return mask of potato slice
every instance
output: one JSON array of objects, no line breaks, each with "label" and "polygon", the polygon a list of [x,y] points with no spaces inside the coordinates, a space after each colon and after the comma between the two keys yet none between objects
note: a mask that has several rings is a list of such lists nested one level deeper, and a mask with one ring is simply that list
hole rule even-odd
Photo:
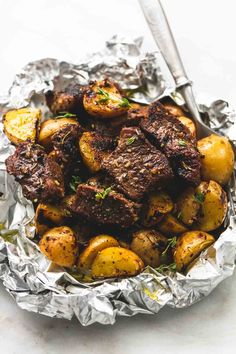
[{"label": "potato slice", "polygon": [[175,116],[180,117],[180,116],[184,116],[184,112],[179,106],[172,104],[164,104],[164,106],[169,112]]},{"label": "potato slice", "polygon": [[108,278],[124,276],[131,276],[135,275],[139,273],[143,270],[144,266],[143,262],[140,257],[130,250],[120,247],[110,247],[105,249],[98,253],[92,265],[92,276],[95,278]]},{"label": "potato slice", "polygon": [[207,181],[212,180],[217,182],[222,185],[227,184],[232,174],[234,166],[234,153],[231,145],[229,141],[226,137],[221,137],[213,134],[205,138],[199,140],[197,145],[201,156],[201,174],[203,179]]},{"label": "potato slice", "polygon": [[56,118],[54,119],[49,119],[43,122],[39,133],[39,143],[47,149],[51,148],[51,140],[54,134],[68,125],[73,124],[78,124],[78,123],[75,119],[69,118]]},{"label": "potato slice", "polygon": [[95,237],[90,240],[88,245],[81,254],[79,258],[79,260],[78,267],[81,272],[85,272],[85,273],[89,271],[92,265],[92,264],[96,257],[98,253],[99,252],[106,248],[111,247],[119,247],[119,243],[114,237],[104,234],[102,234]]},{"label": "potato slice", "polygon": [[121,93],[115,84],[106,78],[105,80],[95,82],[94,84],[90,85],[90,89],[84,94],[83,100],[83,104],[86,111],[91,115],[102,118],[108,118],[115,117],[121,115],[127,111],[130,107],[130,103],[127,99],[122,97]]},{"label": "potato slice", "polygon": [[214,181],[210,181],[206,192],[204,198],[204,200],[201,205],[201,209],[200,213],[196,227],[200,230],[207,231],[211,231],[217,229],[223,222],[225,218],[227,211],[227,197],[225,192],[219,184]]},{"label": "potato slice", "polygon": [[35,225],[37,234],[41,235],[45,233],[50,227],[63,225],[65,221],[65,212],[59,207],[49,204],[43,203],[39,203],[36,209],[35,216]]},{"label": "potato slice", "polygon": [[148,208],[143,220],[143,225],[149,227],[157,225],[164,216],[166,214],[172,211],[174,205],[170,197],[167,193],[158,191],[160,192],[151,193],[148,200]]},{"label": "potato slice", "polygon": [[190,133],[195,137],[196,137],[196,128],[195,123],[189,118],[184,116],[180,116],[178,117],[177,117],[180,122],[189,129]]},{"label": "potato slice", "polygon": [[45,256],[58,265],[66,267],[71,267],[75,264],[76,258],[78,252],[78,248],[76,238],[74,233],[70,227],[64,226],[56,227],[49,230],[43,235],[39,243],[40,250]]},{"label": "potato slice", "polygon": [[23,108],[16,110],[12,110],[6,113],[3,118],[4,130],[6,135],[13,144],[17,145],[27,140],[33,143],[36,141],[38,131],[38,127],[40,123],[41,119],[41,112],[39,109],[27,108]]},{"label": "potato slice", "polygon": [[104,158],[109,155],[112,145],[113,144],[111,139],[107,137],[104,137],[94,132],[84,132],[81,137],[79,141],[79,146],[82,158],[84,163],[89,169],[92,173],[98,172],[101,168],[101,163]]},{"label": "potato slice", "polygon": [[181,221],[177,218],[171,214],[166,214],[159,224],[158,225],[158,229],[163,233],[169,235],[181,234],[182,233],[188,231],[187,227],[181,223]]},{"label": "potato slice", "polygon": [[199,231],[190,231],[183,234],[178,238],[174,252],[173,256],[176,264],[176,270],[180,271],[187,266],[197,257],[198,257],[201,252],[212,244],[213,244],[215,240],[213,236],[205,232]]}]

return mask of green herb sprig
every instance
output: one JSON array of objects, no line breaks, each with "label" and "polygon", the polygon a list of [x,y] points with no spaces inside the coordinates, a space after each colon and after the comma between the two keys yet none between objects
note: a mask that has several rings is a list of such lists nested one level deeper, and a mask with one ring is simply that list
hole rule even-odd
[{"label": "green herb sprig", "polygon": [[71,181],[69,184],[70,187],[73,192],[76,192],[77,190],[78,185],[82,183],[81,178],[78,176],[72,176]]},{"label": "green herb sprig", "polygon": [[97,103],[106,103],[110,98],[110,97],[109,93],[105,91],[101,88],[98,88],[97,94],[100,95],[105,96],[97,101],[99,102]]},{"label": "green herb sprig", "polygon": [[131,137],[126,140],[126,145],[130,145],[133,144],[136,139],[136,136],[133,136]]},{"label": "green herb sprig", "polygon": [[168,265],[165,264],[161,265],[157,268],[155,270],[161,273],[164,273],[168,271],[176,272],[177,271],[176,266],[176,264],[174,263],[172,263]]},{"label": "green herb sprig", "polygon": [[169,238],[167,242],[167,245],[165,249],[162,253],[162,255],[165,255],[169,249],[170,248],[174,248],[177,242],[177,237],[175,236],[176,237]]},{"label": "green herb sprig", "polygon": [[96,201],[101,201],[105,199],[110,193],[112,191],[112,187],[109,187],[105,189],[103,190],[105,191],[96,193],[95,197]]},{"label": "green herb sprig", "polygon": [[204,194],[200,192],[196,192],[194,195],[194,197],[195,201],[199,203],[200,204],[202,204],[203,203],[205,199],[205,195]]},{"label": "green herb sprig", "polygon": [[76,115],[72,113],[68,112],[59,112],[59,115],[55,118],[69,118],[76,117]]},{"label": "green herb sprig", "polygon": [[186,146],[187,144],[188,143],[184,140],[180,139],[178,141],[178,145],[181,146]]},{"label": "green herb sprig", "polygon": [[131,105],[128,99],[126,98],[122,98],[121,102],[119,103],[119,107],[125,107],[130,108],[131,106]]}]

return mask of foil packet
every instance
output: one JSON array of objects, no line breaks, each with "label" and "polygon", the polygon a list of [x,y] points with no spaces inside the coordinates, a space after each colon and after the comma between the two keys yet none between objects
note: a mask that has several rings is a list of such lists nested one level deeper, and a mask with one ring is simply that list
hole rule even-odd
[{"label": "foil packet", "polygon": [[[96,282],[91,284],[81,283],[61,268],[50,272],[50,262],[41,252],[33,240],[35,230],[34,223],[34,210],[32,204],[23,197],[20,185],[14,181],[14,178],[6,173],[5,160],[15,150],[3,133],[2,123],[0,123],[0,276],[6,289],[13,297],[18,305],[23,309],[53,317],[70,319],[75,316],[83,326],[98,322],[104,324],[113,324],[118,316],[132,316],[139,313],[151,314],[158,313],[161,308],[165,306],[180,308],[188,307],[208,295],[222,281],[233,274],[236,255],[236,221],[229,207],[228,219],[229,225],[216,242],[201,254],[186,275],[171,272],[163,274],[147,266],[144,272],[134,277],[123,279]],[[179,98],[174,92],[175,88],[160,53],[156,52],[142,54],[141,49],[142,38],[132,40],[115,36],[106,43],[106,48],[98,53],[94,53],[76,65],[54,59],[44,59],[28,63],[16,77],[7,95],[0,97],[0,109],[1,117],[8,109],[30,106],[41,108],[45,117],[50,115],[45,103],[44,92],[54,88],[64,88],[72,81],[84,84],[91,80],[109,76],[120,83],[123,88],[131,90],[134,98],[140,102],[150,102],[155,99],[168,95],[179,102]],[[211,103],[200,103],[199,107],[210,125],[215,129],[228,136],[236,145],[236,114],[226,101],[219,100]],[[234,195],[235,191],[231,190],[231,206],[235,200]]]}]

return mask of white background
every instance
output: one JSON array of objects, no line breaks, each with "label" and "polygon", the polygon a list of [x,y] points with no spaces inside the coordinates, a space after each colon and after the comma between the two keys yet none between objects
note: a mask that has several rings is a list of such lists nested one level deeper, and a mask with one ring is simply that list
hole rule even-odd
[{"label": "white background", "polygon": [[[20,310],[1,285],[0,290],[0,352],[6,354],[30,353],[35,354],[80,353],[84,354],[103,353],[109,354],[146,353],[185,354],[200,353],[228,354],[235,353],[236,335],[236,276],[223,282],[208,298],[188,309],[182,310],[163,309],[157,316],[137,316],[133,318],[119,318],[114,326],[93,325],[84,329],[75,319],[71,322],[52,319]],[[0,0],[0,91],[6,91],[17,71],[29,61],[46,57],[53,57],[75,62],[89,52],[99,50],[104,46],[104,42],[114,34],[127,35],[133,37],[144,36],[144,50],[155,50],[155,45],[148,30],[136,0],[23,0]],[[213,98],[225,98],[236,107],[236,50],[235,27],[236,6],[234,0],[162,0],[164,5],[189,76],[194,82],[197,94],[206,94]]]}]

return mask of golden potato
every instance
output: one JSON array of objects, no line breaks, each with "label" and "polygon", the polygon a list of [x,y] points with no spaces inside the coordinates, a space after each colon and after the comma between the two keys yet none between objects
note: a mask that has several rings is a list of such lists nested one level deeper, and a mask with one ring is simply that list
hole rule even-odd
[{"label": "golden potato", "polygon": [[210,181],[208,180],[213,180],[217,182],[222,185],[227,184],[230,178],[233,171],[234,163],[234,153],[231,145],[229,141],[226,137],[221,137],[213,134],[205,138],[199,140],[197,145],[201,156],[201,173],[203,180]]},{"label": "golden potato", "polygon": [[35,216],[35,225],[37,234],[41,235],[45,233],[49,228],[56,225],[58,226],[62,225],[65,221],[65,213],[60,207],[49,204],[43,203],[39,203],[36,209]]},{"label": "golden potato", "polygon": [[40,250],[43,254],[57,265],[67,267],[71,267],[75,264],[76,258],[78,252],[78,248],[76,238],[74,233],[70,227],[64,226],[56,227],[49,230],[43,235],[39,243]]},{"label": "golden potato", "polygon": [[109,155],[110,152],[113,145],[113,140],[108,137],[105,137],[100,135],[95,132],[84,132],[81,137],[79,141],[79,146],[82,158],[84,163],[89,169],[92,173],[98,172],[101,168],[101,163],[104,158]]},{"label": "golden potato", "polygon": [[9,140],[14,144],[17,145],[27,140],[33,143],[36,141],[38,130],[40,124],[41,118],[41,111],[38,109],[28,108],[22,108],[21,109],[8,111],[3,117],[4,131]]},{"label": "golden potato", "polygon": [[145,265],[149,265],[155,268],[160,265],[161,257],[162,253],[166,247],[168,239],[162,235],[154,230],[140,230],[134,233],[130,248],[135,253],[142,259]]},{"label": "golden potato", "polygon": [[196,227],[200,230],[206,231],[210,231],[214,230],[220,226],[223,222],[225,218],[227,211],[227,197],[225,192],[219,184],[214,181],[210,181],[208,185],[206,193],[205,193],[203,202],[201,204],[201,208],[197,223],[196,222]]},{"label": "golden potato", "polygon": [[43,122],[39,133],[39,137],[38,139],[39,143],[47,149],[51,147],[51,140],[53,136],[55,133],[69,125],[74,124],[78,124],[78,123],[75,119],[69,118],[57,118],[53,119],[49,119]]},{"label": "golden potato", "polygon": [[188,231],[187,227],[181,223],[181,221],[177,218],[171,214],[166,214],[159,224],[158,225],[158,230],[163,233],[169,235],[181,234],[182,233]]},{"label": "golden potato", "polygon": [[190,118],[183,116],[179,116],[177,117],[180,122],[189,129],[190,133],[195,137],[196,137],[196,128],[195,124]]},{"label": "golden potato", "polygon": [[92,265],[92,264],[96,257],[98,253],[99,252],[106,248],[111,247],[119,247],[119,244],[117,240],[113,237],[105,234],[102,234],[95,237],[90,240],[87,246],[83,251],[80,256],[79,259],[78,267],[81,272],[85,272],[85,273],[89,271]]},{"label": "golden potato", "polygon": [[132,276],[137,274],[141,272],[144,268],[144,264],[140,257],[130,250],[120,247],[110,247],[105,249],[98,253],[92,265],[92,271],[91,273],[94,278],[108,278],[124,276]]},{"label": "golden potato", "polygon": [[214,237],[207,233],[202,231],[190,231],[183,234],[178,238],[175,249],[173,255],[177,270],[180,271],[187,266],[197,257],[198,257],[201,252],[209,246],[215,241]]},{"label": "golden potato", "polygon": [[174,205],[170,197],[167,193],[159,191],[151,194],[150,195],[148,201],[148,208],[146,213],[144,216],[143,221],[143,225],[147,226],[148,227],[150,226],[154,226],[160,222],[160,221],[164,216],[166,214],[172,211]]},{"label": "golden potato", "polygon": [[102,118],[110,118],[118,116],[123,114],[129,109],[130,105],[129,101],[125,98],[123,98],[121,93],[115,84],[106,78],[105,80],[95,82],[94,84],[90,85],[90,89],[84,94],[83,100],[83,104],[86,111],[91,115]]},{"label": "golden potato", "polygon": [[164,107],[172,114],[178,117],[183,116],[184,116],[184,112],[179,106],[172,104],[164,104]]}]

